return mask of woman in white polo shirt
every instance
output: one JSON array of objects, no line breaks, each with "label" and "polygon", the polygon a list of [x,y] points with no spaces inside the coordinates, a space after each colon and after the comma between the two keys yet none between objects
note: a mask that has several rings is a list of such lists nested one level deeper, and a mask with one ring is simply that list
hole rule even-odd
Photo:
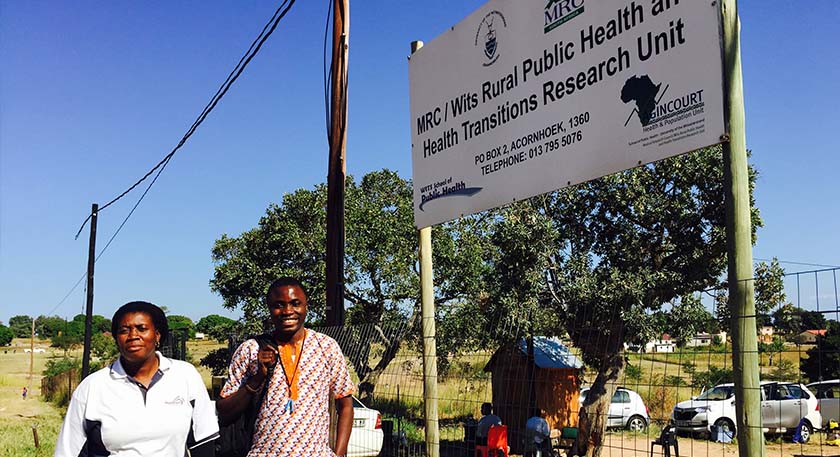
[{"label": "woman in white polo shirt", "polygon": [[167,320],[161,308],[146,302],[130,302],[119,308],[112,318],[112,332],[120,352],[119,359],[83,380],[74,392],[59,436],[54,456],[59,457],[139,456],[185,457],[187,448],[193,457],[214,456],[213,442],[218,436],[218,425],[215,412],[200,374],[190,363],[166,358],[156,350],[168,334]]}]

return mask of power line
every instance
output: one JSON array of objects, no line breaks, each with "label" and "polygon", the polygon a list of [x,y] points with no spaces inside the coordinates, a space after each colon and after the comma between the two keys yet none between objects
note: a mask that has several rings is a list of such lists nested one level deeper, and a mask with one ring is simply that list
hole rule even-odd
[{"label": "power line", "polygon": [[[95,261],[99,260],[120,232],[147,194],[174,155],[185,143],[217,105],[222,98],[242,73],[247,65],[259,51],[265,42],[295,2],[295,0],[284,0],[280,5],[233,69],[176,146],[141,178],[122,193],[98,209],[101,211],[113,204],[132,191],[153,174],[156,174],[143,193],[105,245],[96,257]],[[84,273],[80,278],[70,289],[60,301],[48,311],[46,315],[50,315],[64,303],[78,287],[88,274]],[[93,215],[89,215],[83,222],[75,237],[76,240]]]},{"label": "power line", "polygon": [[[172,150],[141,178],[127,189],[104,205],[98,211],[102,211],[128,194],[157,171],[155,178],[138,201],[122,225],[124,224],[145,196],[151,186],[177,151],[182,147],[216,106],[261,48],[269,36],[273,33],[280,21],[287,13],[295,2],[295,0],[284,0],[231,72],[182,138]],[[75,237],[76,239],[92,216],[90,214],[83,222]]]},{"label": "power line", "polygon": [[[796,265],[813,267],[824,268],[840,268],[840,266],[834,265],[820,264],[804,262],[790,261],[775,259],[776,261],[780,263]],[[772,259],[756,258],[754,260],[767,262],[771,262],[774,260]]]}]

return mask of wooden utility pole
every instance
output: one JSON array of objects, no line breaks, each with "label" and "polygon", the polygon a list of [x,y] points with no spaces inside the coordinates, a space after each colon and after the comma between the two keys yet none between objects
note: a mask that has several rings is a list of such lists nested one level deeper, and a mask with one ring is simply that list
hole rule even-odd
[{"label": "wooden utility pole", "polygon": [[740,26],[737,8],[737,0],[722,0],[721,7],[724,51],[725,117],[729,138],[723,145],[728,274],[729,302],[732,317],[731,330],[733,337],[733,359],[738,446],[739,457],[763,457],[765,453],[760,400],[760,388],[754,294],[751,213],[748,164],[745,135],[745,120],[740,52]]},{"label": "wooden utility pole", "polygon": [[[432,227],[424,227],[419,230],[419,246],[421,297],[421,314],[422,318],[421,327],[423,346],[423,371],[426,457],[440,457],[440,440],[438,413],[438,405],[436,339],[436,331],[432,254]],[[413,41],[411,48],[412,55],[423,46],[423,41]]]},{"label": "wooden utility pole", "polygon": [[34,368],[34,347],[35,325],[35,318],[33,317],[31,321],[31,329],[30,352],[30,357],[29,380],[27,390],[27,396],[31,395],[32,388],[32,384]]},{"label": "wooden utility pole", "polygon": [[84,344],[82,364],[82,380],[89,374],[90,366],[90,360],[92,329],[93,302],[94,292],[94,274],[95,254],[96,236],[98,209],[98,204],[93,203],[91,212],[90,229],[89,252],[87,271],[87,286],[86,309]]},{"label": "wooden utility pole", "polygon": [[328,326],[338,326],[344,324],[344,258],[345,236],[344,207],[346,164],[345,158],[346,148],[347,104],[347,74],[349,23],[349,0],[334,0],[333,45],[331,72],[331,94],[329,148],[326,243],[326,317]]}]

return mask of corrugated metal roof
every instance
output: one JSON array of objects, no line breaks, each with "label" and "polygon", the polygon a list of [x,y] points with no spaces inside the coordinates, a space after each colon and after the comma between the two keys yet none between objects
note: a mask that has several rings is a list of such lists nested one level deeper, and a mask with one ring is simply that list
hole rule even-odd
[{"label": "corrugated metal roof", "polygon": [[[572,354],[568,347],[562,344],[559,339],[538,336],[533,338],[535,363],[537,367],[544,368],[555,369],[582,368],[583,364],[579,358]],[[518,349],[527,357],[527,340],[521,339],[517,344]]]}]

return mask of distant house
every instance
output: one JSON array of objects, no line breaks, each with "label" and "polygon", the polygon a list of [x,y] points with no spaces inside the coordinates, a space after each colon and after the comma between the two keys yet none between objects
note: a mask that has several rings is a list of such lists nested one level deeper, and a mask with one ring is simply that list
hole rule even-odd
[{"label": "distant house", "polygon": [[758,338],[758,342],[763,343],[772,343],[775,331],[774,332],[774,327],[770,326],[762,326],[759,330]]},{"label": "distant house", "polygon": [[712,335],[708,333],[702,332],[698,333],[687,341],[686,346],[689,347],[693,347],[710,346],[712,342]]},{"label": "distant house", "polygon": [[201,340],[205,339],[206,336],[205,333],[200,332],[196,332],[195,335],[195,339],[199,339]]},{"label": "distant house", "polygon": [[[557,429],[567,426],[576,426],[580,407],[580,376],[583,365],[581,360],[556,338],[533,337],[533,372],[536,406],[542,409],[550,428]],[[516,344],[504,346],[495,352],[483,370],[492,373],[492,400],[496,413],[508,427],[508,441],[512,452],[521,452],[521,446],[524,435],[524,426],[531,413],[529,405],[529,368],[528,345],[526,339],[521,339]]]},{"label": "distant house", "polygon": [[823,329],[814,329],[812,330],[807,330],[797,335],[796,340],[799,344],[816,344],[818,337],[825,337],[827,330]]},{"label": "distant house", "polygon": [[675,352],[676,345],[669,334],[663,333],[659,339],[649,341],[645,346],[645,353],[671,353]]}]

